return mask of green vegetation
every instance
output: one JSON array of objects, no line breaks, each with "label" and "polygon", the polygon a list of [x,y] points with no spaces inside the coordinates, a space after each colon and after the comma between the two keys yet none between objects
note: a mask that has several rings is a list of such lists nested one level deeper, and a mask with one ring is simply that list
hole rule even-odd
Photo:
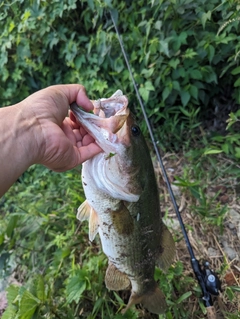
[{"label": "green vegetation", "polygon": [[[0,102],[1,106],[15,103],[37,90],[53,84],[78,82],[84,84],[91,99],[107,96],[120,89],[129,97],[131,107],[137,115],[143,131],[148,136],[142,116],[107,8],[113,8],[140,93],[147,107],[147,112],[162,150],[177,153],[176,158],[170,159],[168,167],[182,157],[181,168],[176,169],[175,180],[187,205],[187,212],[192,219],[186,218],[187,228],[191,231],[199,227],[210,239],[209,228],[214,235],[224,233],[224,223],[228,209],[228,201],[223,200],[219,190],[210,195],[210,188],[219,184],[227,187],[237,202],[238,194],[237,183],[240,177],[237,161],[240,157],[240,134],[238,128],[240,113],[237,108],[240,103],[239,57],[240,53],[240,2],[235,0],[171,0],[132,1],[90,0],[16,1],[2,0],[0,4]],[[90,244],[86,222],[80,225],[76,219],[76,209],[84,200],[79,168],[65,173],[58,174],[39,166],[33,166],[22,176],[0,201],[0,276],[6,277],[14,271],[14,276],[21,286],[11,285],[8,289],[8,307],[2,319],[81,318],[93,319],[150,318],[168,319],[192,318],[193,309],[196,319],[206,317],[206,311],[200,300],[201,292],[189,269],[189,261],[179,245],[178,261],[172,265],[167,275],[156,269],[156,277],[167,298],[169,309],[165,316],[152,315],[139,308],[129,310],[124,317],[120,312],[130,295],[108,291],[103,283],[107,260],[101,251],[98,239]],[[227,306],[224,318],[237,318],[237,296],[240,288],[230,283],[222,296]],[[217,130],[217,126],[208,125],[219,113],[223,113],[224,131]],[[222,279],[231,266],[224,255],[221,259],[222,267],[217,268]],[[180,245],[182,241],[181,235],[175,234],[176,242]],[[171,206],[167,197],[167,210]],[[204,257],[199,251],[197,256]]]}]

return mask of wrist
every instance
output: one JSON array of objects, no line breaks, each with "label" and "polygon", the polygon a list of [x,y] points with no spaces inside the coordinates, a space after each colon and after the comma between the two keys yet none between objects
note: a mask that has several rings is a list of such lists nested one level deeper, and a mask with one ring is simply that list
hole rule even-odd
[{"label": "wrist", "polygon": [[41,136],[41,129],[39,121],[32,107],[24,100],[23,101],[13,106],[15,109],[15,116],[14,133],[17,139],[21,145],[20,150],[25,161],[27,168],[32,165],[38,163],[38,159],[40,155],[40,150],[42,149],[40,141],[39,136]]}]

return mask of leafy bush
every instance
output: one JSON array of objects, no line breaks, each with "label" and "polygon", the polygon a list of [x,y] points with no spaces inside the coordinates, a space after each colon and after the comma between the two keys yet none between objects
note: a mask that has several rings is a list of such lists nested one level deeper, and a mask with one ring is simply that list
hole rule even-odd
[{"label": "leafy bush", "polygon": [[213,99],[225,94],[240,104],[239,85],[240,87],[238,60],[240,49],[238,2],[234,1],[201,0],[159,1],[153,0],[147,3],[143,0],[135,1],[87,0],[41,1],[33,0],[31,1],[1,2],[0,26],[2,31],[0,38],[1,49],[0,58],[1,73],[0,78],[0,95],[4,104],[16,102],[34,91],[52,84],[79,82],[85,84],[91,98],[96,98],[109,94],[120,88],[128,95],[137,113],[139,109],[133,89],[108,11],[108,7],[116,9],[115,14],[141,95],[147,106],[147,112],[162,144],[174,143],[178,147],[186,131],[190,132],[199,125],[198,116],[212,108]]}]

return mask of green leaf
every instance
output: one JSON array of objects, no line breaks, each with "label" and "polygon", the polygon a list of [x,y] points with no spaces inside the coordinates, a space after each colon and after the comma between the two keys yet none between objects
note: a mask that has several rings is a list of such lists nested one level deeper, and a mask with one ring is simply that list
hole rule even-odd
[{"label": "green leaf", "polygon": [[235,291],[240,292],[240,287],[236,286],[229,286],[231,287],[227,287]]},{"label": "green leaf", "polygon": [[141,71],[141,75],[142,74],[147,78],[151,77],[154,71],[154,68],[149,68],[151,69],[144,69]]},{"label": "green leaf", "polygon": [[180,298],[176,300],[176,303],[179,304],[183,301],[188,298],[193,294],[191,293],[193,292],[189,291],[185,293],[180,297]]},{"label": "green leaf", "polygon": [[172,83],[173,89],[174,89],[180,92],[181,90],[180,85],[178,81],[173,81]]},{"label": "green leaf", "polygon": [[192,85],[190,85],[189,91],[192,97],[195,97],[193,98],[198,99],[198,88],[196,86]]},{"label": "green leaf", "polygon": [[0,55],[0,67],[2,68],[8,61],[8,56],[7,52],[1,52]]},{"label": "green leaf", "polygon": [[235,156],[238,158],[240,158],[240,147],[235,147],[234,152],[235,150]]},{"label": "green leaf", "polygon": [[12,307],[8,306],[6,310],[1,317],[1,319],[15,319],[20,317],[17,317],[17,315],[16,310]]},{"label": "green leaf", "polygon": [[226,152],[224,153],[229,154],[229,144],[227,143],[225,143],[221,145],[223,152]]},{"label": "green leaf", "polygon": [[215,54],[215,48],[211,45],[209,45],[208,50],[208,55],[210,64],[211,63]]},{"label": "green leaf", "polygon": [[145,88],[149,91],[153,91],[156,89],[154,87],[150,81],[146,81],[145,86]]},{"label": "green leaf", "polygon": [[145,103],[146,102],[147,102],[149,98],[149,93],[150,91],[154,91],[155,89],[151,82],[152,81],[146,81],[143,87],[142,85],[139,90],[139,92],[142,97]]},{"label": "green leaf", "polygon": [[182,107],[179,107],[179,108],[184,115],[188,117],[192,116],[191,115],[187,110]]},{"label": "green leaf", "polygon": [[114,295],[117,300],[119,304],[124,304],[123,300],[121,298],[117,293],[113,291]]},{"label": "green leaf", "polygon": [[75,58],[75,63],[74,61],[75,65],[75,68],[78,70],[80,70],[82,65],[85,63],[86,63],[86,59],[84,55],[80,55]]},{"label": "green leaf", "polygon": [[206,315],[207,313],[207,309],[205,305],[204,305],[202,301],[201,302],[200,300],[199,305],[201,309],[202,313]]},{"label": "green leaf", "polygon": [[155,22],[154,27],[156,29],[160,31],[162,26],[162,21],[159,20]]},{"label": "green leaf", "polygon": [[10,32],[14,29],[15,25],[14,21],[11,21],[9,27],[9,31],[8,29],[9,33],[12,33]]},{"label": "green leaf", "polygon": [[174,69],[176,69],[178,65],[180,62],[180,61],[177,57],[176,59],[172,59],[169,61],[169,65]]},{"label": "green leaf", "polygon": [[234,87],[239,87],[240,85],[240,78],[238,78],[234,83]]},{"label": "green leaf", "polygon": [[194,59],[192,58],[195,57],[197,54],[192,48],[188,48],[184,54],[184,58]]},{"label": "green leaf", "polygon": [[239,66],[235,68],[231,71],[231,74],[235,75],[240,73],[240,66]]},{"label": "green leaf", "polygon": [[78,303],[83,293],[87,286],[87,283],[85,279],[81,276],[76,276],[72,277],[66,287],[67,302],[70,303],[74,300],[77,304]]},{"label": "green leaf", "polygon": [[206,77],[205,75],[205,81],[208,83],[216,83],[216,84],[218,83],[217,74],[214,72],[209,73]]},{"label": "green leaf", "polygon": [[10,217],[10,220],[7,227],[6,232],[7,236],[10,238],[12,236],[14,229],[16,226],[18,220],[18,216],[14,215]]},{"label": "green leaf", "polygon": [[204,155],[214,154],[218,154],[224,152],[222,150],[214,149],[207,149],[204,151]]},{"label": "green leaf", "polygon": [[[0,233],[0,247],[4,241],[4,236],[5,238],[4,234],[5,233]],[[1,265],[1,261],[0,264],[0,270],[2,268]],[[1,259],[1,258],[0,257],[0,259]],[[4,267],[4,266],[3,265],[3,267]]]},{"label": "green leaf", "polygon": [[20,287],[16,285],[10,285],[7,289],[7,296],[8,304],[12,304],[16,298],[19,292],[19,289]]},{"label": "green leaf", "polygon": [[191,78],[197,80],[201,80],[202,79],[202,75],[200,71],[196,69],[193,69],[189,71]]},{"label": "green leaf", "polygon": [[187,32],[183,31],[179,34],[178,39],[181,45],[182,44],[187,44],[187,40],[186,40],[188,35]]},{"label": "green leaf", "polygon": [[88,5],[93,12],[94,9],[94,1],[92,0],[87,0],[88,4]]},{"label": "green leaf", "polygon": [[23,15],[22,17],[22,21],[24,21],[29,20],[27,19],[31,16],[31,12],[28,10],[26,10]]},{"label": "green leaf", "polygon": [[93,314],[98,313],[98,311],[99,311],[101,307],[104,302],[104,298],[100,298],[94,303],[94,307],[92,313]]},{"label": "green leaf", "polygon": [[38,299],[42,301],[44,301],[46,296],[45,297],[45,292],[44,281],[42,275],[38,275],[35,282],[36,286],[36,294]]},{"label": "green leaf", "polygon": [[181,91],[180,94],[182,105],[185,106],[187,105],[189,101],[191,96],[190,95],[188,91]]},{"label": "green leaf", "polygon": [[165,87],[162,93],[162,98],[164,102],[170,94],[171,92],[170,88],[168,86],[166,87]]},{"label": "green leaf", "polygon": [[225,289],[228,299],[231,301],[233,301],[233,299],[234,299],[236,294],[234,293],[232,288],[235,286],[229,286],[231,287],[226,287],[226,291]]},{"label": "green leaf", "polygon": [[205,25],[207,20],[211,20],[211,11],[209,11],[207,12],[202,14],[201,19],[202,24],[204,29],[205,29]]},{"label": "green leaf", "polygon": [[146,102],[147,102],[149,98],[149,90],[148,90],[144,87],[140,87],[139,90],[139,92],[142,97],[145,103]]},{"label": "green leaf", "polygon": [[31,319],[36,309],[40,303],[40,300],[33,296],[29,291],[25,290],[22,295],[19,302],[19,307],[18,316],[22,319]]},{"label": "green leaf", "polygon": [[178,69],[178,70],[180,77],[184,78],[186,74],[185,69],[182,67]]},{"label": "green leaf", "polygon": [[159,43],[160,45],[160,49],[159,49],[161,53],[163,53],[167,56],[169,57],[169,50],[168,41],[167,43],[166,39],[164,40],[160,40]]}]

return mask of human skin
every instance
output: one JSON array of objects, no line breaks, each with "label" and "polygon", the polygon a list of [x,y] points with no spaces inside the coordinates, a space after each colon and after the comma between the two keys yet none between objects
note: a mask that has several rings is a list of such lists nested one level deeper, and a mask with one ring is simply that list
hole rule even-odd
[{"label": "human skin", "polygon": [[87,111],[91,111],[94,107],[86,94],[85,88],[81,85],[77,84],[70,84],[68,85],[62,85],[50,86],[31,95],[22,101],[14,105],[6,107],[0,108],[0,143],[1,147],[0,156],[0,196],[2,196],[18,178],[19,176],[33,164],[42,164],[52,170],[59,172],[65,171],[73,168],[102,151],[92,137],[75,121],[75,117],[70,112],[70,117],[66,117],[68,113],[70,104],[74,102],[81,106]]}]

